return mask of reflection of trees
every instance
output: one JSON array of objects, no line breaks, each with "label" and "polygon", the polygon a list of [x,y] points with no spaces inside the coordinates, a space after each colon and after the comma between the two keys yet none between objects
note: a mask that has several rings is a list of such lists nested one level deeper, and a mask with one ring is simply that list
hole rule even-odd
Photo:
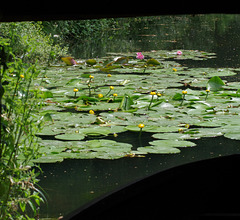
[{"label": "reflection of trees", "polygon": [[230,53],[229,49],[233,42],[238,42],[240,38],[238,38],[239,26],[239,15],[209,15],[198,15],[194,16],[190,15],[162,16],[134,18],[121,18],[115,19],[115,28],[110,28],[103,33],[101,31],[101,37],[97,34],[82,39],[72,46],[72,53],[77,57],[86,58],[100,56],[104,56],[108,52],[148,51],[150,50],[169,49],[182,49],[205,50],[219,53],[224,49]]}]

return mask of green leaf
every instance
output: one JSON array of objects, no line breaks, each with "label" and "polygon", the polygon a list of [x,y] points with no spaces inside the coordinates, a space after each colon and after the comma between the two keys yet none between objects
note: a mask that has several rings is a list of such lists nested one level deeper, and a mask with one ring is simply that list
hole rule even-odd
[{"label": "green leaf", "polygon": [[238,140],[240,140],[240,127],[238,126],[227,126],[223,128],[224,132],[225,132],[224,137],[231,139]]},{"label": "green leaf", "polygon": [[124,111],[129,110],[134,103],[132,99],[129,95],[125,94],[123,97],[119,108]]},{"label": "green leaf", "polygon": [[171,140],[154,140],[156,141],[149,142],[149,144],[158,146],[173,147],[191,147],[196,146],[196,144],[192,142],[188,141]]},{"label": "green leaf", "polygon": [[79,132],[87,135],[92,136],[107,135],[111,133],[110,129],[107,127],[93,126],[95,127],[84,128],[80,129]]},{"label": "green leaf", "polygon": [[63,140],[72,140],[76,141],[77,140],[81,140],[85,138],[85,135],[81,133],[71,134],[70,134],[66,133],[68,134],[56,135],[55,137],[56,139]]},{"label": "green leaf", "polygon": [[72,79],[65,84],[69,86],[81,87],[82,85],[82,80],[80,79]]},{"label": "green leaf", "polygon": [[[173,132],[177,132],[180,127],[176,126],[166,126],[164,127],[152,125],[145,125],[145,127],[141,130],[145,132],[158,133]],[[129,125],[125,127],[127,130],[138,132],[140,131],[140,130],[138,126],[139,125]],[[187,128],[182,128],[183,130]]]},{"label": "green leaf", "polygon": [[46,113],[43,117],[43,121],[46,121],[44,122],[48,121],[53,122],[53,121],[52,117],[50,113]]},{"label": "green leaf", "polygon": [[128,60],[130,60],[126,57],[122,57],[118,58],[114,63],[117,64],[124,64],[128,63]]},{"label": "green leaf", "polygon": [[22,212],[25,212],[26,206],[26,205],[25,201],[20,201],[19,204],[19,206]]},{"label": "green leaf", "polygon": [[29,199],[28,204],[29,204],[31,208],[34,213],[35,215],[36,213],[36,207],[32,201],[30,200]]},{"label": "green leaf", "polygon": [[32,162],[37,163],[51,163],[62,162],[64,158],[59,155],[60,154],[54,154],[56,155],[52,154],[54,155],[49,156],[51,155],[41,157],[36,159],[32,160]]},{"label": "green leaf", "polygon": [[36,93],[35,91],[35,96],[38,98],[45,98],[43,99],[48,98],[53,98],[53,93],[49,91],[37,91]]},{"label": "green leaf", "polygon": [[180,150],[176,148],[167,146],[147,146],[145,147],[138,147],[137,150],[141,152],[149,153],[158,154],[171,154],[180,153]]},{"label": "green leaf", "polygon": [[173,96],[172,100],[176,100],[177,101],[182,100],[182,94],[178,93],[177,93]]},{"label": "green leaf", "polygon": [[150,65],[160,65],[160,62],[153,58],[152,58],[148,60],[147,59],[147,64]]},{"label": "green leaf", "polygon": [[86,63],[91,66],[95,65],[97,62],[95,59],[89,59],[85,61],[87,62]]},{"label": "green leaf", "polygon": [[207,89],[211,90],[212,91],[217,91],[221,89],[223,85],[224,86],[225,85],[223,81],[222,81],[220,77],[216,76],[212,77],[208,82],[207,85]]}]

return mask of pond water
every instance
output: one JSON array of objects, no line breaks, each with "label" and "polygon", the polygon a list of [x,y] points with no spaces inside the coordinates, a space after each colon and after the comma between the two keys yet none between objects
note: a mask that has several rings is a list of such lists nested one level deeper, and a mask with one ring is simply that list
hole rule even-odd
[{"label": "pond water", "polygon": [[[103,195],[132,182],[156,172],[187,163],[204,159],[234,154],[238,154],[240,150],[240,142],[221,136],[212,138],[203,138],[191,141],[197,144],[197,147],[187,148],[181,148],[181,152],[177,154],[148,154],[144,157],[129,158],[127,157],[114,160],[90,159],[68,159],[58,163],[49,163],[40,165],[44,173],[40,177],[39,185],[47,192],[48,204],[41,207],[40,214],[41,218],[56,217],[63,216]],[[165,16],[138,18],[131,18],[127,28],[125,27],[123,32],[110,38],[111,34],[111,30],[104,33],[101,39],[83,39],[84,44],[79,42],[73,47],[72,52],[75,57],[88,58],[103,57],[109,52],[128,52],[160,50],[196,50],[216,53],[216,58],[204,60],[177,60],[183,66],[192,67],[239,68],[240,64],[240,58],[239,54],[240,44],[240,15],[184,15],[182,16]],[[117,138],[109,137],[109,139],[125,143],[131,143],[134,149],[140,146],[138,145],[147,146],[149,142],[153,140],[150,133],[143,133],[141,143],[137,134],[130,131],[121,133],[120,132]],[[230,77],[229,81],[238,81],[239,77],[238,74]]]}]

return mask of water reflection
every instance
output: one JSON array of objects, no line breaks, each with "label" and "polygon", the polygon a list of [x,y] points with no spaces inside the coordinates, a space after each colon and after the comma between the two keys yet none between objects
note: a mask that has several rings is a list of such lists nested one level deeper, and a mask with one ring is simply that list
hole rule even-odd
[{"label": "water reflection", "polygon": [[113,30],[109,30],[101,34],[101,36],[94,36],[94,38],[88,38],[74,43],[71,47],[72,54],[76,57],[82,58],[99,57],[105,56],[107,52],[145,51],[164,49],[169,50],[176,49],[199,50],[204,50],[210,52],[216,52],[218,56],[217,60],[210,60],[205,63],[200,61],[196,61],[197,65],[204,66],[207,64],[217,67],[234,67],[239,66],[239,57],[238,53],[240,45],[240,15],[220,15],[198,15],[194,16],[190,15],[172,16],[146,17],[136,19],[132,18],[123,18],[119,19],[119,23],[124,24],[118,31]]},{"label": "water reflection", "polygon": [[[120,30],[114,32],[110,30],[102,34],[101,38],[84,39],[80,42],[76,42],[72,47],[72,52],[75,57],[80,58],[88,58],[105,56],[107,52],[147,51],[152,50],[165,49],[169,50],[176,49],[184,49],[203,50],[217,53],[217,59],[212,59],[205,61],[181,61],[183,65],[191,67],[239,67],[240,62],[239,58],[240,36],[240,15],[183,15],[181,16],[168,16],[137,18],[129,18],[119,19],[122,23],[126,22],[125,26]],[[40,177],[40,184],[47,193],[49,197],[48,208],[45,204],[41,209],[40,213],[42,217],[56,217],[66,214],[98,197],[115,189],[150,174],[182,164],[204,159],[239,153],[240,149],[239,141],[235,141],[222,137],[216,138],[205,138],[195,141],[198,147],[181,149],[181,153],[174,155],[148,155],[144,158],[124,158],[117,160],[65,160],[64,162],[55,164],[42,164],[41,167],[45,173]],[[119,135],[119,141],[138,145],[139,141],[135,135],[128,132]],[[145,145],[151,140],[151,136],[145,136],[142,144]]]}]

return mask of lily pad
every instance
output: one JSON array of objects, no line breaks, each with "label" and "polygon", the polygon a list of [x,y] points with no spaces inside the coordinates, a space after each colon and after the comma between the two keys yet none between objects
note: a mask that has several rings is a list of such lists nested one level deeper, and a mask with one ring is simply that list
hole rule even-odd
[{"label": "lily pad", "polygon": [[240,127],[238,126],[227,126],[223,128],[224,132],[225,132],[224,137],[236,140],[240,140]]},{"label": "lily pad", "polygon": [[157,133],[151,136],[157,139],[165,139],[180,140],[189,139],[191,138],[190,134],[176,133],[172,133],[168,132],[170,133]]},{"label": "lily pad", "polygon": [[95,59],[89,59],[85,61],[87,62],[86,63],[91,66],[95,65],[97,62]]},{"label": "lily pad", "polygon": [[221,86],[224,86],[225,85],[223,81],[222,81],[220,77],[216,76],[212,77],[208,82],[207,85],[207,89],[214,91],[217,91],[223,87]]},{"label": "lily pad", "polygon": [[49,127],[44,127],[41,131],[36,134],[39,135],[56,135],[61,133],[61,130],[55,128],[55,129],[51,126]]},{"label": "lily pad", "polygon": [[56,135],[55,138],[61,140],[72,140],[74,141],[79,140],[83,140],[85,137],[85,135],[81,133],[71,134],[65,133],[67,134]]},{"label": "lily pad", "polygon": [[[177,132],[180,127],[176,126],[168,126],[164,127],[151,125],[147,125],[141,130],[145,132],[158,133],[173,132]],[[140,130],[138,126],[136,125],[129,125],[125,127],[127,128],[126,129],[130,131],[132,131],[139,132]],[[184,127],[183,129],[185,129]]]},{"label": "lily pad", "polygon": [[64,158],[58,155],[56,155],[52,154],[54,155],[44,156],[37,159],[33,159],[32,162],[37,163],[52,163],[61,162],[65,159]]},{"label": "lily pad", "polygon": [[146,61],[148,62],[145,62],[149,65],[160,65],[160,62],[153,58],[152,58]]},{"label": "lily pad", "polygon": [[84,128],[80,129],[79,132],[90,136],[91,136],[107,135],[111,133],[110,129],[106,128],[108,127],[93,126],[95,127]]},{"label": "lily pad", "polygon": [[191,147],[196,146],[196,144],[192,142],[188,141],[171,140],[154,140],[156,141],[149,142],[149,144],[158,146],[174,147]]},{"label": "lily pad", "polygon": [[180,153],[180,150],[176,148],[172,147],[164,146],[148,146],[144,147],[139,147],[136,149],[140,152],[148,153],[157,154],[173,154]]}]

